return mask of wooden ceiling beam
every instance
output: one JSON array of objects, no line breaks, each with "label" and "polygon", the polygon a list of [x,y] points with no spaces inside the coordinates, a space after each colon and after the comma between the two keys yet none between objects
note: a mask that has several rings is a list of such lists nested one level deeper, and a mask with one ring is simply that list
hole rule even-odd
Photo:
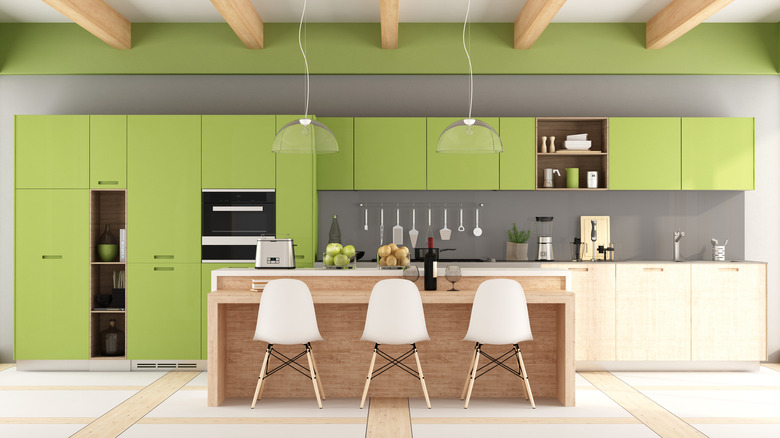
[{"label": "wooden ceiling beam", "polygon": [[254,8],[250,0],[211,0],[212,3],[232,29],[248,49],[262,49],[264,44],[263,37],[263,22],[257,11]]},{"label": "wooden ceiling beam", "polygon": [[734,0],[673,0],[646,23],[646,49],[661,49],[677,39],[732,2]]},{"label": "wooden ceiling beam", "polygon": [[514,45],[515,49],[529,49],[535,42],[550,23],[554,17],[565,3],[567,0],[527,0],[523,8],[514,22]]},{"label": "wooden ceiling beam", "polygon": [[396,49],[398,46],[398,20],[399,0],[380,0],[381,28],[382,49]]},{"label": "wooden ceiling beam", "polygon": [[103,0],[42,0],[47,4],[71,20],[116,49],[131,49],[131,23]]}]

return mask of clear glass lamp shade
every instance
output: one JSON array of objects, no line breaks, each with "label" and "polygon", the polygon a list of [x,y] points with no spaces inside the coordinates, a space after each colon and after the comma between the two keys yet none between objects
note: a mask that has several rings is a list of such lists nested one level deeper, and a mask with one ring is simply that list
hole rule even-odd
[{"label": "clear glass lamp shade", "polygon": [[276,153],[321,154],[338,152],[338,146],[337,141],[333,133],[326,126],[319,122],[308,119],[298,119],[287,124],[281,128],[274,139],[272,146],[272,151]]},{"label": "clear glass lamp shade", "polygon": [[491,153],[499,153],[503,151],[501,140],[498,133],[488,124],[476,119],[462,119],[450,125],[443,131],[438,140],[436,152],[441,153],[459,153],[468,154]]}]

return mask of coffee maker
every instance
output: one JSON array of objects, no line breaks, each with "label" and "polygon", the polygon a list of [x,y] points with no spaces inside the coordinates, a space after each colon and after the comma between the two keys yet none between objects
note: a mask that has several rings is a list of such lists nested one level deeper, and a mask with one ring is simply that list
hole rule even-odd
[{"label": "coffee maker", "polygon": [[553,217],[536,217],[536,221],[534,225],[534,234],[537,235],[538,241],[537,255],[536,260],[539,261],[554,261],[553,250],[552,233],[553,221]]}]

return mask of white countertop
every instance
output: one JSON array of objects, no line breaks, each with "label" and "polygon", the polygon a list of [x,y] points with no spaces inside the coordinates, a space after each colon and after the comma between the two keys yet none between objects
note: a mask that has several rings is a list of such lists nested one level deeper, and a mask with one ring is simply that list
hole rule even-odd
[{"label": "white countertop", "polygon": [[[402,277],[403,269],[384,269],[359,267],[355,269],[335,269],[313,268],[281,269],[230,268],[224,268],[212,271],[212,277],[221,276],[269,276],[290,277],[313,276],[366,277],[364,276]],[[462,267],[462,276],[552,276],[557,277],[564,276],[568,278],[570,274],[568,270],[562,269],[543,269],[536,267],[515,267],[511,268],[501,267]],[[443,277],[445,268],[441,267],[437,269],[437,275]],[[424,273],[424,268],[420,268],[420,275]]]}]

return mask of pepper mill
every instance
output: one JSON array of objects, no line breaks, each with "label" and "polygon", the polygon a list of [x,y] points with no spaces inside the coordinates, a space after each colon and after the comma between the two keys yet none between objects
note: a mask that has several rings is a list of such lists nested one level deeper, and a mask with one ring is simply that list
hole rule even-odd
[{"label": "pepper mill", "polygon": [[549,151],[550,153],[554,153],[555,151],[555,146],[554,141],[555,143],[555,137],[553,136],[550,137],[550,142]]},{"label": "pepper mill", "polygon": [[547,153],[547,138],[546,136],[542,136],[542,142],[541,149],[541,153]]}]

